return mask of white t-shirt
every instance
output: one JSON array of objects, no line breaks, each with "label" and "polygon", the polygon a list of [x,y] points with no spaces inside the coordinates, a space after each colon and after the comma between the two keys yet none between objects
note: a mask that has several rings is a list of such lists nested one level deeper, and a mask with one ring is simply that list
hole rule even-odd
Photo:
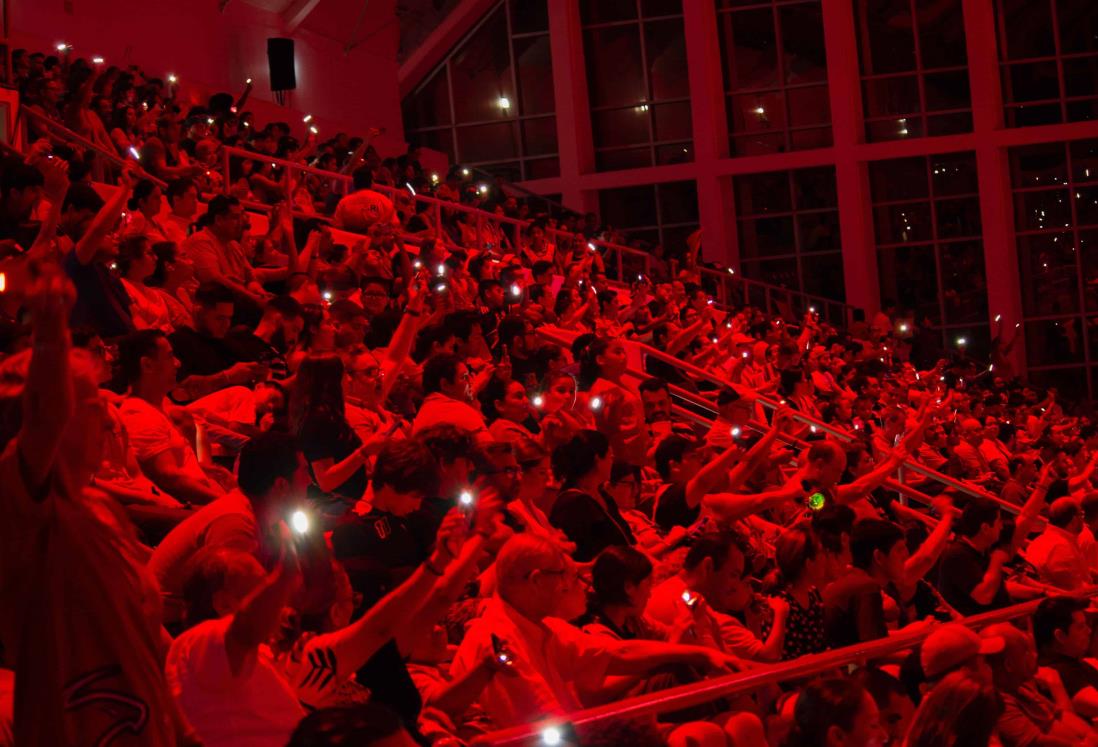
[{"label": "white t-shirt", "polygon": [[129,397],[123,401],[119,409],[129,435],[130,443],[140,463],[153,460],[165,451],[170,452],[173,464],[200,481],[207,481],[207,477],[201,467],[192,446],[173,424],[166,414],[143,400],[135,397]]},{"label": "white t-shirt", "polygon": [[202,623],[184,632],[173,643],[167,656],[166,677],[171,691],[184,714],[207,747],[284,747],[298,722],[305,714],[290,684],[274,661],[268,648],[264,645],[248,659],[238,676],[232,674],[225,646],[225,637],[233,618],[229,617]]}]

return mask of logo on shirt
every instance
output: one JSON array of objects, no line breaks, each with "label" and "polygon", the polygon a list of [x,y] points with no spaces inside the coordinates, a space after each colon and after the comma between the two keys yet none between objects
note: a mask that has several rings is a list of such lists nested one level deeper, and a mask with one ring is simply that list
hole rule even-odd
[{"label": "logo on shirt", "polygon": [[90,744],[96,747],[107,747],[121,734],[127,731],[132,734],[140,734],[148,722],[149,708],[144,701],[131,694],[119,692],[108,688],[96,688],[101,683],[119,677],[122,670],[117,666],[108,666],[90,672],[79,677],[66,686],[63,695],[64,711],[70,712],[92,705],[118,720],[112,724]]}]

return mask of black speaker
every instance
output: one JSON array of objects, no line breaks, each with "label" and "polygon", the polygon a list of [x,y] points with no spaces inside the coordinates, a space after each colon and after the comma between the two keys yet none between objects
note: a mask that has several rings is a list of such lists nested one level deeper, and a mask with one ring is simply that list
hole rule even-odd
[{"label": "black speaker", "polygon": [[269,38],[267,42],[267,52],[271,87],[271,91],[281,91],[294,90],[296,86],[296,80],[294,60],[294,40],[287,38]]}]

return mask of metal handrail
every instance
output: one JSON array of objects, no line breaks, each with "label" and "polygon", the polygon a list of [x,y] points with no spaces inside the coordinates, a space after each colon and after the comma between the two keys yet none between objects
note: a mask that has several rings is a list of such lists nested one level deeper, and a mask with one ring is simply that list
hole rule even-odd
[{"label": "metal handrail", "polygon": [[[857,644],[776,664],[765,669],[752,670],[681,686],[624,700],[619,702],[582,710],[562,717],[494,732],[475,739],[474,744],[490,744],[499,747],[534,744],[544,729],[563,725],[580,726],[608,719],[632,719],[681,710],[787,681],[806,679],[853,664],[883,658],[911,648],[923,642],[932,632],[926,629],[909,633],[899,632],[886,638]],[[1032,601],[960,619],[959,623],[975,629],[1032,616],[1041,600]],[[1098,589],[1092,588],[1076,596],[1092,598],[1098,594]]]},{"label": "metal handrail", "polygon": [[[41,125],[52,130],[61,137],[97,154],[116,166],[120,168],[126,164],[127,160],[114,153],[106,150],[98,145],[61,124],[23,105],[20,110],[24,117],[34,120],[36,124]],[[148,179],[163,189],[167,186],[166,182],[148,173],[137,164],[138,169],[141,173],[142,177]]]}]

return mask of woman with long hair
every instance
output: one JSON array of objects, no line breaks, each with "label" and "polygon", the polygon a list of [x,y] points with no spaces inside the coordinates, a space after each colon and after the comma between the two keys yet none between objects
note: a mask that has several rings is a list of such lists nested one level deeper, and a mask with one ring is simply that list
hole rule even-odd
[{"label": "woman with long hair", "polygon": [[152,274],[145,281],[146,286],[156,291],[164,300],[169,310],[169,315],[173,326],[177,329],[193,324],[193,302],[188,289],[194,281],[194,270],[193,261],[178,250],[178,246],[173,242],[157,242],[150,247],[156,259],[156,266]]},{"label": "woman with long hair", "polygon": [[118,256],[116,261],[121,281],[131,301],[130,312],[136,329],[152,328],[163,330],[167,335],[174,331],[171,312],[166,299],[157,289],[146,285],[146,281],[155,272],[158,262],[146,236],[136,235],[125,238],[120,242]]},{"label": "woman with long hair", "polygon": [[616,459],[640,466],[644,465],[649,444],[648,433],[645,421],[643,402],[638,391],[624,381],[624,376],[628,369],[626,349],[622,340],[596,337],[579,350],[577,357],[580,363],[580,386],[587,389],[585,402],[597,420],[598,430],[609,437]]},{"label": "woman with long hair", "polygon": [[298,367],[291,393],[289,407],[289,431],[296,436],[309,464],[315,487],[323,494],[335,497],[337,501],[357,501],[365,493],[368,479],[366,464],[376,446],[373,441],[365,445],[346,420],[343,388],[344,368],[342,360],[333,353],[306,356]]},{"label": "woman with long hair", "polygon": [[824,609],[820,588],[823,584],[825,567],[823,554],[818,540],[808,522],[800,522],[779,534],[775,547],[775,558],[780,575],[780,594],[790,605],[781,658],[787,660],[827,650],[827,642],[824,624]]},{"label": "woman with long hair", "polygon": [[1003,710],[1003,704],[994,687],[973,677],[972,673],[963,670],[950,673],[938,683],[923,700],[914,716],[904,747],[988,747],[996,725]]}]

